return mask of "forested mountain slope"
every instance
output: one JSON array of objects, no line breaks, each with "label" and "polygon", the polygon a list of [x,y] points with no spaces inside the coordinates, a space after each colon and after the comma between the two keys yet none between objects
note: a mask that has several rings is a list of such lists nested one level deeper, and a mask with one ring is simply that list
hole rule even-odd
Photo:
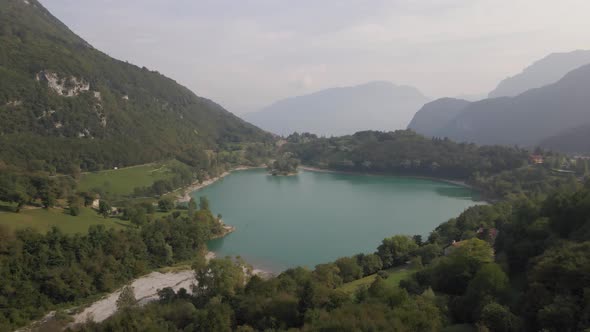
[{"label": "forested mountain slope", "polygon": [[590,64],[569,72],[564,78],[553,84],[536,89],[530,90],[515,97],[505,97],[488,99],[470,104],[445,127],[439,131],[437,136],[448,137],[455,140],[473,142],[479,144],[498,144],[528,146],[538,145],[544,139],[590,122]]},{"label": "forested mountain slope", "polygon": [[0,5],[0,160],[6,163],[29,168],[57,168],[57,172],[68,172],[71,167],[79,167],[88,170],[142,163],[180,155],[197,162],[206,162],[204,150],[224,148],[239,142],[269,140],[268,134],[245,122],[211,101],[197,96],[189,90],[161,74],[114,59],[94,48],[71,31],[35,0],[2,0]]},{"label": "forested mountain slope", "polygon": [[439,131],[471,103],[467,100],[451,98],[441,98],[424,105],[414,116],[407,128],[426,136],[437,136]]},{"label": "forested mountain slope", "polygon": [[590,152],[590,123],[578,127],[566,130],[556,135],[543,140],[540,144],[540,146],[547,149],[569,153],[586,153]]}]

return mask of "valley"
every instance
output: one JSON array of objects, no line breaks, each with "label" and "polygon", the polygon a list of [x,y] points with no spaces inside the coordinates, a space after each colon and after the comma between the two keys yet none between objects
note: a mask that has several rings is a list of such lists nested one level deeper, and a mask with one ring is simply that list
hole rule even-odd
[{"label": "valley", "polygon": [[255,0],[230,4],[217,1],[96,1],[0,0],[0,332],[218,331],[222,332],[285,331],[571,332],[590,331],[590,51],[584,50],[590,5],[582,1],[564,6],[532,1],[452,3],[322,1],[293,3]]}]

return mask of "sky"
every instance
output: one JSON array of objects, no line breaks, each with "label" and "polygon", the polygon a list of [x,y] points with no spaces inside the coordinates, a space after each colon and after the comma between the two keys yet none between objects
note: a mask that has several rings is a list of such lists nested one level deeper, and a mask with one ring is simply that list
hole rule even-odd
[{"label": "sky", "polygon": [[42,4],[76,33],[97,48],[116,58],[156,70],[193,90],[198,95],[212,99],[234,113],[239,114],[255,111],[277,100],[339,86],[349,86],[377,80],[386,80],[397,84],[414,86],[431,98],[450,96],[487,94],[504,78],[518,73],[526,66],[550,53],[590,48],[590,0],[260,0],[41,0]]}]

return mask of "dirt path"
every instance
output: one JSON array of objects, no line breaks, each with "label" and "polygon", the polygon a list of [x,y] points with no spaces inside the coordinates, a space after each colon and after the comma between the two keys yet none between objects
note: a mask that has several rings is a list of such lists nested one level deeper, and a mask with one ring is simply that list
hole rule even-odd
[{"label": "dirt path", "polygon": [[181,203],[189,202],[191,198],[190,194],[201,189],[206,187],[214,183],[230,174],[235,171],[245,170],[259,168],[264,168],[261,166],[257,167],[253,166],[240,166],[227,171],[216,177],[211,178],[200,183],[196,182],[189,186],[183,189],[184,195],[178,196],[177,195],[176,202]]},{"label": "dirt path", "polygon": [[[184,287],[190,294],[192,291],[192,286],[197,283],[195,276],[194,271],[190,270],[167,273],[154,272],[135,280],[131,285],[134,289],[135,294],[139,305],[143,305],[152,301],[158,299],[158,290],[168,287],[173,288],[175,292]],[[119,290],[110,294],[86,308],[80,313],[73,316],[74,321],[71,325],[83,323],[89,320],[96,322],[102,322],[117,311],[117,307],[116,302],[122,290]]]}]

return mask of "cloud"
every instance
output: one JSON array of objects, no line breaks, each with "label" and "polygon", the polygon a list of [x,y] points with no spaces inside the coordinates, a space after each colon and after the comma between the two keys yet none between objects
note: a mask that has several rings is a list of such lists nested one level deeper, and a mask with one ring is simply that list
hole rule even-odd
[{"label": "cloud", "polygon": [[87,1],[65,0],[41,0],[54,14],[93,45],[115,57],[162,72],[201,94],[213,99],[237,113],[255,110],[281,98],[329,87],[356,84],[374,80],[386,80],[415,86],[431,97],[488,92],[498,81],[551,52],[588,48],[590,2],[583,0],[570,0],[566,4],[541,0],[325,0],[239,0],[101,0]]}]

